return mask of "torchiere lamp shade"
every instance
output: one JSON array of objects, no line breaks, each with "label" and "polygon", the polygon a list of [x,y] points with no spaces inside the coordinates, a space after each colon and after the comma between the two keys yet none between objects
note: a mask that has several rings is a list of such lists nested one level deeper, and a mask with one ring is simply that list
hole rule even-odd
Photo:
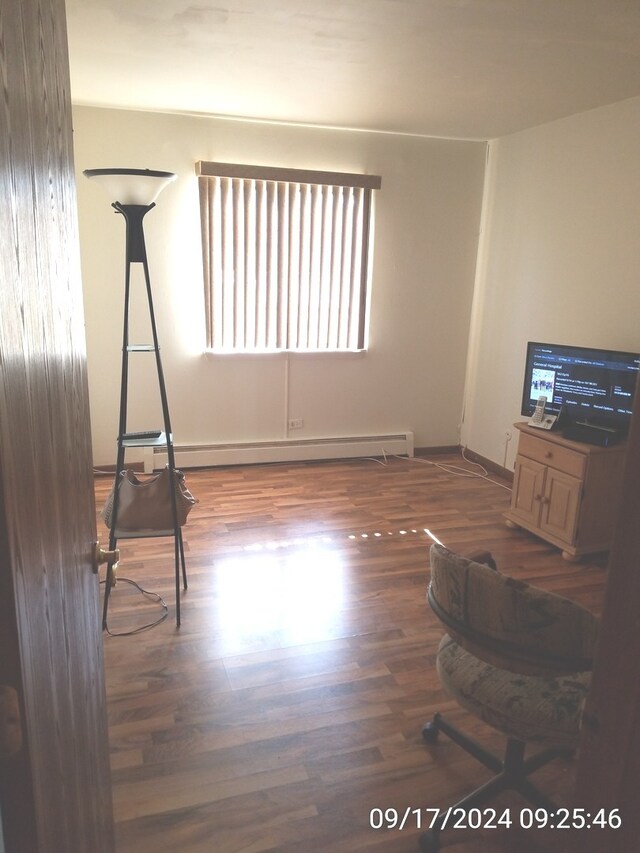
[{"label": "torchiere lamp shade", "polygon": [[148,206],[153,204],[160,193],[166,186],[176,178],[176,173],[145,169],[122,168],[85,169],[83,173],[87,178],[93,179],[103,187],[111,199],[122,205],[133,205]]}]

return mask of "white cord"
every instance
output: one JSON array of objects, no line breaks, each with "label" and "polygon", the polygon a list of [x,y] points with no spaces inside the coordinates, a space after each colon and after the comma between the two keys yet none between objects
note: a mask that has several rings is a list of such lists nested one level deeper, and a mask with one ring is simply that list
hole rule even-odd
[{"label": "white cord", "polygon": [[379,458],[373,457],[364,457],[362,461],[370,461],[375,462],[383,466],[387,466],[387,455],[383,447],[382,449],[383,459],[385,461],[381,461]]},{"label": "white cord", "polygon": [[503,467],[506,468],[507,464],[508,447],[511,440],[511,432],[506,432],[505,444],[503,464]]},{"label": "white cord", "polygon": [[[483,479],[510,492],[513,490],[509,487],[490,478],[487,470],[481,464],[468,459],[465,454],[463,449],[461,453],[464,460],[469,464],[478,466],[482,473],[477,472],[451,464],[434,462],[430,460],[419,457],[406,457],[395,454],[391,454],[392,457],[405,461],[431,465],[447,473],[463,477]],[[387,465],[387,455],[383,448],[384,463],[377,459],[372,459],[382,465]]]}]

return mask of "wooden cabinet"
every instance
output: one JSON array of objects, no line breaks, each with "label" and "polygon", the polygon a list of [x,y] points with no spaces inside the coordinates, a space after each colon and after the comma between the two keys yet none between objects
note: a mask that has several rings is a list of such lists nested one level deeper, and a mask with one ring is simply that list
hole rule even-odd
[{"label": "wooden cabinet", "polygon": [[506,516],[509,526],[525,528],[561,549],[565,559],[575,559],[584,554],[607,550],[610,546],[621,490],[625,448],[623,444],[604,448],[565,439],[559,434],[529,427],[523,423],[515,423],[519,436],[511,504]]}]

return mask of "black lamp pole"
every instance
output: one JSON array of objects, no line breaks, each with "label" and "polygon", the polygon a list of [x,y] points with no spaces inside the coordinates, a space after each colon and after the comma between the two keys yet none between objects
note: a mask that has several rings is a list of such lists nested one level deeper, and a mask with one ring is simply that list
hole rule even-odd
[{"label": "black lamp pole", "polygon": [[[182,536],[177,514],[175,464],[172,432],[164,377],[161,360],[145,242],[143,222],[145,215],[156,205],[153,200],[167,183],[176,177],[173,173],[133,169],[96,169],[83,172],[87,177],[99,179],[105,188],[114,195],[127,198],[127,203],[116,201],[112,203],[113,209],[124,217],[126,226],[125,283],[120,406],[119,417],[116,470],[110,526],[109,551],[115,551],[118,538],[123,538],[123,532],[117,529],[119,497],[119,485],[127,447],[162,445],[166,446],[170,486],[170,492],[175,550],[176,620],[180,626],[180,565],[185,590],[187,585]],[[140,434],[127,434],[128,370],[129,352],[154,352],[163,418],[164,436],[145,436],[141,443]],[[129,316],[131,281],[131,268],[133,264],[141,264],[144,276],[153,344],[131,345],[129,341]],[[103,610],[103,628],[107,628],[107,610],[111,586],[115,584],[117,563],[108,563]],[[135,538],[136,533],[132,531],[126,538]],[[137,203],[145,199],[150,203]],[[166,530],[161,535],[170,535]]]}]

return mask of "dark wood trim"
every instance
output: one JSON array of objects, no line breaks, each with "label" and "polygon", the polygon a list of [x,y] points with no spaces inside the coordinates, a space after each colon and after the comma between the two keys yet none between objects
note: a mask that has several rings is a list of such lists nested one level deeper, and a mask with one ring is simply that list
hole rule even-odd
[{"label": "dark wood trim", "polygon": [[287,168],[203,161],[197,161],[195,168],[197,177],[220,177],[287,182],[296,182],[310,184],[320,184],[330,186],[341,186],[358,187],[368,189],[381,189],[381,176],[373,175]]},{"label": "dark wood trim", "polygon": [[434,455],[440,455],[460,452],[460,445],[450,445],[448,446],[444,446],[422,447],[414,448],[414,455],[418,457],[426,457]]},{"label": "dark wood trim", "polygon": [[464,454],[469,461],[482,465],[486,470],[499,476],[511,483],[513,482],[514,472],[484,457],[468,448],[464,448]]}]

